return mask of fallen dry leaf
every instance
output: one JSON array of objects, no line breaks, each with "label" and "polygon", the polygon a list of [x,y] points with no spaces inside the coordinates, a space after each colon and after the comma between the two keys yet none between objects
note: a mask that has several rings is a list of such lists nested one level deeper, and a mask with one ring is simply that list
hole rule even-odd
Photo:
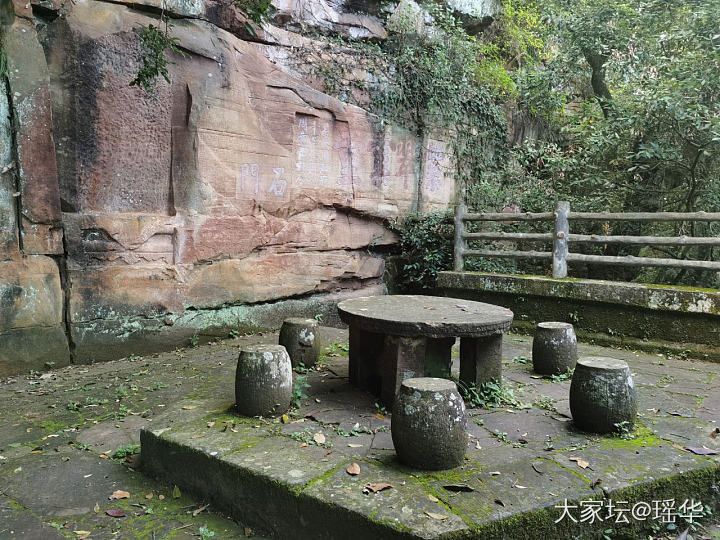
[{"label": "fallen dry leaf", "polygon": [[385,416],[382,414],[378,412],[379,413],[375,413],[375,415],[374,415],[376,419],[381,420],[381,421],[385,419]]},{"label": "fallen dry leaf", "polygon": [[105,511],[106,515],[117,518],[125,517],[125,512],[121,509],[109,509]]},{"label": "fallen dry leaf", "polygon": [[94,506],[93,510],[96,514],[97,513],[100,511],[100,507],[98,503],[97,502]]},{"label": "fallen dry leaf", "polygon": [[304,448],[308,446],[308,443],[304,442],[300,444],[300,448]]},{"label": "fallen dry leaf", "polygon": [[117,490],[108,498],[111,500],[123,499],[130,498],[130,493],[126,491],[121,490]]},{"label": "fallen dry leaf", "polygon": [[430,512],[426,510],[424,513],[433,519],[442,521],[448,519],[448,517],[449,516]]},{"label": "fallen dry leaf", "polygon": [[504,507],[505,505],[502,500],[496,498],[494,501],[497,504]]},{"label": "fallen dry leaf", "polygon": [[440,502],[438,498],[437,498],[432,495],[428,495],[428,498],[431,502],[438,503]]},{"label": "fallen dry leaf", "polygon": [[152,499],[154,495],[153,493],[149,493],[145,495],[145,499]]},{"label": "fallen dry leaf", "polygon": [[290,419],[288,415],[287,414],[283,414],[281,417],[281,422],[284,424],[288,424],[290,421]]},{"label": "fallen dry leaf", "polygon": [[314,434],[313,439],[317,444],[324,444],[326,441],[325,435],[320,432]]},{"label": "fallen dry leaf", "polygon": [[589,462],[586,461],[579,457],[570,457],[569,460],[577,463],[579,467],[585,469],[589,466]]},{"label": "fallen dry leaf", "polygon": [[77,531],[73,531],[76,536],[77,536],[78,540],[83,540],[89,537],[91,533],[90,531],[79,530]]},{"label": "fallen dry leaf", "polygon": [[207,422],[207,428],[212,428],[216,423],[216,421],[211,421]]},{"label": "fallen dry leaf", "polygon": [[363,446],[362,444],[348,443],[348,447],[353,448],[359,448]]},{"label": "fallen dry leaf", "polygon": [[158,497],[159,500],[164,500],[165,498],[165,496],[161,494]]},{"label": "fallen dry leaf", "polygon": [[710,433],[710,437],[714,439],[717,438],[718,434],[720,434],[720,428],[716,428]]},{"label": "fallen dry leaf", "polygon": [[108,455],[103,453],[99,457],[103,459],[109,459],[109,456]]},{"label": "fallen dry leaf", "polygon": [[526,488],[528,487],[524,486],[518,484],[514,484],[513,487],[520,489],[528,489]]},{"label": "fallen dry leaf", "polygon": [[353,462],[353,463],[349,465],[346,469],[347,473],[353,476],[360,474],[360,467],[358,463]]},{"label": "fallen dry leaf", "polygon": [[491,476],[497,476],[502,474],[498,471],[492,471],[488,473]]},{"label": "fallen dry leaf", "polygon": [[374,493],[389,489],[393,487],[390,483],[384,482],[380,482],[378,483],[370,483],[365,485],[363,489],[365,491],[373,492]]},{"label": "fallen dry leaf", "polygon": [[483,449],[482,448],[479,441],[476,441],[475,448],[479,450]]},{"label": "fallen dry leaf", "polygon": [[200,507],[192,512],[192,516],[195,517],[201,513],[209,507],[209,504],[207,504]]},{"label": "fallen dry leaf", "polygon": [[186,410],[191,410],[196,408],[198,406],[194,405],[186,405],[181,407],[183,408],[181,409]]},{"label": "fallen dry leaf", "polygon": [[720,455],[720,451],[711,449],[704,447],[688,447],[683,448],[686,450],[698,455]]}]

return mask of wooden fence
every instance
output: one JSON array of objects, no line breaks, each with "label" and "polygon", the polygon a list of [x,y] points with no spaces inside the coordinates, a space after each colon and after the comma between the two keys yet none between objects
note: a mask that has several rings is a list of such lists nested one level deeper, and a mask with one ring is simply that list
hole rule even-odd
[{"label": "wooden fence", "polygon": [[[558,201],[554,212],[540,213],[468,213],[465,205],[457,205],[455,215],[455,225],[454,270],[463,272],[466,258],[473,257],[528,258],[552,260],[553,278],[567,277],[567,262],[578,262],[632,266],[687,268],[720,271],[720,262],[712,261],[626,256],[607,256],[570,253],[569,243],[687,246],[691,245],[720,246],[720,237],[691,237],[685,236],[671,237],[649,236],[616,236],[572,234],[569,225],[571,221],[631,221],[654,222],[699,221],[720,221],[720,213],[695,212],[691,213],[651,213],[571,212],[569,202]],[[538,233],[466,232],[465,223],[478,221],[499,222],[534,222],[543,221],[554,222],[554,232]],[[533,251],[468,249],[467,243],[474,240],[487,241],[519,241],[552,242],[552,251]]]}]

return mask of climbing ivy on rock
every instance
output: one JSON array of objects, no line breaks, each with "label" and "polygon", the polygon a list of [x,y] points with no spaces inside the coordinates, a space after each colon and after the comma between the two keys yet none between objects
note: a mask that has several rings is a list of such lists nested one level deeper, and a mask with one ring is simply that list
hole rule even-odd
[{"label": "climbing ivy on rock", "polygon": [[489,73],[483,62],[483,47],[480,42],[466,33],[449,10],[434,4],[427,7],[434,20],[434,28],[422,34],[406,33],[391,35],[383,46],[389,62],[386,83],[374,90],[370,108],[384,120],[404,126],[424,141],[431,132],[443,134],[450,144],[455,167],[456,184],[462,185],[482,176],[485,170],[500,166],[504,157],[506,137],[505,116],[498,96],[494,95],[480,75]]}]

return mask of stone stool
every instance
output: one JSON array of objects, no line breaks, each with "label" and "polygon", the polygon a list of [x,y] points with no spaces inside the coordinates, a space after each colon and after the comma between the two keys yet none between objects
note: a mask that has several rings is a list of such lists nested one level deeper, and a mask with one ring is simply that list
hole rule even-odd
[{"label": "stone stool", "polygon": [[240,353],[237,366],[235,386],[236,406],[238,413],[245,416],[266,416],[283,414],[289,407],[291,402],[293,382],[291,362],[286,350],[282,345],[250,345],[243,348]]},{"label": "stone stool", "polygon": [[464,403],[453,381],[439,378],[411,378],[403,381],[394,402],[391,420],[392,439],[399,461],[405,465],[424,470],[439,470],[453,468],[462,463],[467,446],[468,437],[466,431],[467,418]]},{"label": "stone stool", "polygon": [[285,347],[290,357],[292,363],[292,367],[296,367],[301,363],[306,367],[310,367],[314,366],[318,359],[320,351],[320,341],[318,333],[318,323],[315,319],[299,318],[289,318],[284,320],[279,335],[279,344]]},{"label": "stone stool", "polygon": [[625,426],[629,429],[633,428],[637,411],[637,394],[627,362],[620,360],[603,357],[583,357],[577,361],[570,388],[570,408],[575,426],[581,430],[594,433],[607,433],[618,430],[617,424],[628,422]]},{"label": "stone stool", "polygon": [[537,325],[536,333],[533,340],[532,357],[534,372],[545,375],[560,375],[575,367],[577,360],[577,341],[572,324],[560,322],[542,322]]}]

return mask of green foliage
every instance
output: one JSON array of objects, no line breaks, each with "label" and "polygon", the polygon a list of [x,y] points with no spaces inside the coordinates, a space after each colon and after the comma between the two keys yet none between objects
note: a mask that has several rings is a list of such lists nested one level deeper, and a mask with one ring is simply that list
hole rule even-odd
[{"label": "green foliage", "polygon": [[[236,0],[235,4],[241,12],[256,24],[260,25],[272,15],[274,8],[272,5],[272,0]],[[255,32],[251,25],[247,24],[246,29],[254,36]]]},{"label": "green foliage", "polygon": [[150,24],[142,28],[140,35],[142,53],[140,59],[141,65],[134,79],[130,82],[130,86],[140,86],[147,94],[155,95],[157,78],[162,77],[166,82],[171,83],[168,67],[170,62],[166,55],[167,50],[184,56],[185,54],[178,46],[179,38],[171,37],[169,31],[171,26],[162,13],[160,21],[165,24],[164,30],[159,26]]},{"label": "green foliage", "polygon": [[315,438],[316,433],[310,428],[306,427],[301,431],[293,432],[281,435],[286,436],[294,440],[307,445],[314,445],[325,448],[332,448],[333,443],[329,441],[318,443]]},{"label": "green foliage", "polygon": [[631,440],[637,437],[636,436],[633,431],[631,423],[629,421],[625,421],[614,424],[614,435],[624,440]]},{"label": "green foliage", "polygon": [[400,237],[400,247],[404,263],[401,271],[397,277],[397,287],[402,290],[426,289],[435,287],[437,272],[451,268],[453,259],[453,236],[454,228],[450,215],[443,212],[431,212],[433,213],[409,215],[401,221],[396,221],[391,224],[391,229],[397,232]]},{"label": "green foliage", "polygon": [[516,397],[513,390],[501,382],[493,381],[488,381],[480,386],[468,385],[461,382],[458,385],[461,395],[469,408],[495,408],[504,406],[508,406],[522,408],[526,407]]},{"label": "green foliage", "polygon": [[206,526],[200,526],[198,532],[199,532],[199,536],[204,540],[211,538],[215,536],[215,532],[211,530]]},{"label": "green foliage", "polygon": [[558,375],[551,375],[551,378],[552,382],[560,382],[565,381],[571,379],[574,372],[574,368],[568,368],[566,372]]},{"label": "green foliage", "polygon": [[308,398],[308,396],[305,392],[306,389],[311,387],[307,381],[307,375],[297,375],[294,377],[293,386],[292,397],[291,402],[294,407],[299,408],[302,404],[302,400]]},{"label": "green foliage", "polygon": [[350,430],[346,430],[339,427],[339,426],[335,427],[335,433],[341,436],[346,437],[352,437],[359,436],[363,434],[373,434],[372,430],[366,426],[362,426],[356,423]]},{"label": "green foliage", "polygon": [[[514,202],[523,210],[547,210],[556,199],[570,200],[572,209],[594,211],[718,211],[720,207],[720,79],[716,76],[720,61],[720,0],[676,2],[657,0],[548,0],[541,5],[544,9],[546,53],[539,63],[522,66],[514,73],[519,103],[526,111],[543,117],[552,131],[552,140],[528,141],[511,150],[509,164],[489,181],[496,191],[488,206]],[[687,223],[665,224],[598,224],[576,227],[578,233],[654,235],[718,235],[718,224]],[[623,279],[695,285],[720,285],[714,273],[673,269],[629,270],[603,270]],[[608,246],[582,247],[587,252],[601,254],[717,259],[717,254],[709,247],[689,247],[674,249]],[[539,197],[544,186],[547,196]],[[606,277],[596,271],[593,277]]]},{"label": "green foliage", "polygon": [[507,437],[507,432],[502,432],[499,430],[495,430],[493,433],[499,441],[508,443],[509,441]]},{"label": "green foliage", "polygon": [[556,412],[557,410],[554,404],[555,400],[548,396],[543,395],[533,403],[533,406],[550,411]]},{"label": "green foliage", "polygon": [[132,455],[139,454],[141,450],[140,444],[129,444],[119,448],[113,453],[112,458],[117,459],[121,459]]},{"label": "green foliage", "polygon": [[[422,34],[407,33],[391,35],[383,46],[389,65],[387,83],[372,92],[371,109],[385,120],[404,126],[424,140],[433,132],[448,134],[455,171],[456,182],[460,185],[482,176],[486,169],[498,166],[504,155],[506,131],[504,113],[489,88],[499,88],[511,94],[511,84],[503,72],[500,76],[499,52],[490,45],[481,43],[467,34],[448,9],[432,3],[426,7],[433,18],[435,28]],[[483,51],[489,58],[483,61]]]}]

